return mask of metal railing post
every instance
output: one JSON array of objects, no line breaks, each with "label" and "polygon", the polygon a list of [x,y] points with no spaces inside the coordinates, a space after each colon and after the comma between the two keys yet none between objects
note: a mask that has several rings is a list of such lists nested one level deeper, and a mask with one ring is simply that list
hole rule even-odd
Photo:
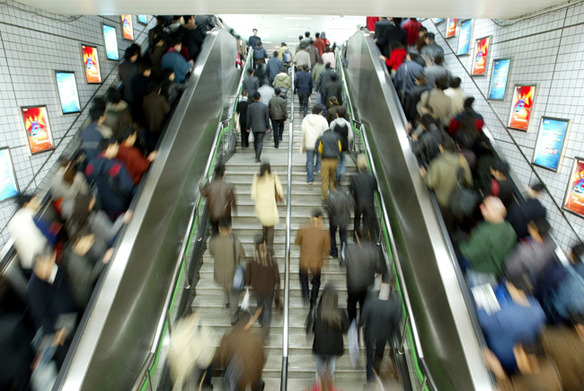
[{"label": "metal railing post", "polygon": [[405,354],[404,353],[404,349],[405,341],[407,337],[407,327],[409,320],[409,314],[407,315],[403,325],[400,344],[400,350],[397,352],[401,355]]}]

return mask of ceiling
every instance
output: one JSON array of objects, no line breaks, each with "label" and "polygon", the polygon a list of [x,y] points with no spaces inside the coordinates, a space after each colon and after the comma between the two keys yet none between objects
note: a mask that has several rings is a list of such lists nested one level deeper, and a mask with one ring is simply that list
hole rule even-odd
[{"label": "ceiling", "polygon": [[327,15],[331,14],[344,15],[386,15],[398,17],[414,16],[419,17],[497,18],[510,19],[565,2],[566,0],[398,0],[369,0],[365,1],[351,0],[322,1],[306,0],[137,0],[17,0],[22,3],[58,14],[109,14],[113,15],[126,14],[148,14],[152,15],[163,14],[286,14]]}]

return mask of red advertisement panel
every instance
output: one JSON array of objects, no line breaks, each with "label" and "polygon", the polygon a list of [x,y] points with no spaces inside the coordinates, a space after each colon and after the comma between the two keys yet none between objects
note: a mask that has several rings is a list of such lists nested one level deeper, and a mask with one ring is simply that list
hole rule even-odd
[{"label": "red advertisement panel", "polygon": [[85,74],[87,83],[101,83],[101,77],[100,68],[97,50],[97,47],[85,45],[82,45],[82,52]]},{"label": "red advertisement panel", "polygon": [[488,58],[490,41],[490,37],[485,37],[477,40],[476,39],[471,72],[471,75],[478,76],[485,75],[486,71]]},{"label": "red advertisement panel", "polygon": [[533,107],[536,87],[535,85],[515,85],[511,109],[508,123],[508,127],[519,130],[527,131]]},{"label": "red advertisement panel", "polygon": [[129,40],[134,40],[134,36],[132,19],[132,15],[121,15],[123,38]]},{"label": "red advertisement panel", "polygon": [[580,158],[575,158],[574,165],[568,186],[564,203],[564,209],[584,217],[584,159]]},{"label": "red advertisement panel", "polygon": [[54,147],[46,106],[37,106],[33,107],[22,107],[21,110],[23,118],[25,130],[31,153],[34,154],[53,149]]},{"label": "red advertisement panel", "polygon": [[456,35],[457,23],[457,19],[455,18],[448,18],[446,26],[446,38],[454,37]]}]

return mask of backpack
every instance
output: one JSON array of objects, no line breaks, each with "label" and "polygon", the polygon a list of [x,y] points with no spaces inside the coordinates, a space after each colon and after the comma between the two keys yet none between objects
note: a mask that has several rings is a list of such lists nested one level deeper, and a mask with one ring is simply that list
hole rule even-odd
[{"label": "backpack", "polygon": [[254,58],[257,59],[261,59],[265,58],[265,50],[261,47],[257,47],[254,51]]},{"label": "backpack", "polygon": [[289,49],[286,49],[284,53],[283,54],[283,62],[286,63],[290,63],[292,60],[292,55]]}]

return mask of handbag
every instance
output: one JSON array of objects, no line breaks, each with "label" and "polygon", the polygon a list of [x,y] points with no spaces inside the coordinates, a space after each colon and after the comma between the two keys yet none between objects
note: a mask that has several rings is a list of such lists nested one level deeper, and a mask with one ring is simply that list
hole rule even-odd
[{"label": "handbag", "polygon": [[477,192],[472,189],[467,188],[464,184],[464,171],[462,161],[465,158],[461,155],[459,156],[460,166],[457,172],[457,187],[451,195],[449,201],[449,207],[451,212],[456,219],[461,220],[467,217],[471,217],[479,201],[479,196]]},{"label": "handbag", "polygon": [[235,269],[233,277],[232,286],[232,291],[240,291],[244,288],[245,282],[245,269],[243,265],[237,263],[237,256],[234,236],[232,234],[231,237],[233,248],[234,259]]},{"label": "handbag", "polygon": [[249,307],[250,295],[249,288],[246,288],[246,292],[244,295],[243,300],[242,298],[241,309],[243,311],[249,311]]}]

